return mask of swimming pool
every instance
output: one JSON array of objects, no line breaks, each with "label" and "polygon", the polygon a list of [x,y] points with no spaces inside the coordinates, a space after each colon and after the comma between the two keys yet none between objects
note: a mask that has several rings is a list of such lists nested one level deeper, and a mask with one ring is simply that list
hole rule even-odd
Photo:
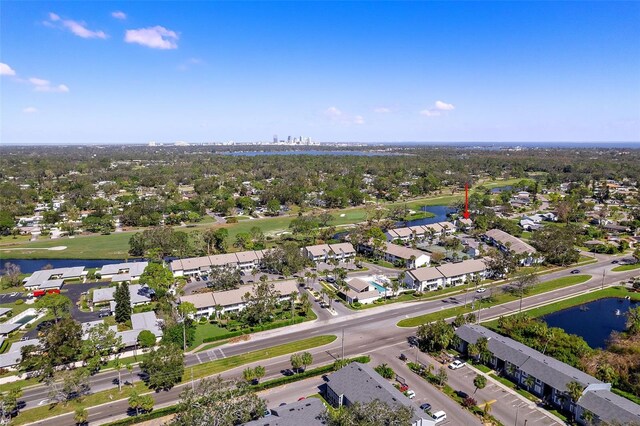
[{"label": "swimming pool", "polygon": [[380,294],[384,294],[388,290],[383,286],[374,281],[369,281],[370,285],[374,287]]}]

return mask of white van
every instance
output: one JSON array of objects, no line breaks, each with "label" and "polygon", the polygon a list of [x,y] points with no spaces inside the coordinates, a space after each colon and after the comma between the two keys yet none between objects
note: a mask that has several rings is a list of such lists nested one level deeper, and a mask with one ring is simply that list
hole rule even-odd
[{"label": "white van", "polygon": [[432,418],[434,419],[436,424],[446,420],[447,414],[446,416],[446,412],[442,411],[438,411],[432,414]]}]

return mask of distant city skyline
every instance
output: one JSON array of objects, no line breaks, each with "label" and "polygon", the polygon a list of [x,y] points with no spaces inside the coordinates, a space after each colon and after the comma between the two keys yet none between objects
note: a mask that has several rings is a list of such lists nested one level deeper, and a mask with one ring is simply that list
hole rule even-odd
[{"label": "distant city skyline", "polygon": [[640,142],[640,2],[108,2],[4,1],[0,29],[0,144],[122,144],[175,143],[288,141],[289,137],[311,142],[572,142]]}]

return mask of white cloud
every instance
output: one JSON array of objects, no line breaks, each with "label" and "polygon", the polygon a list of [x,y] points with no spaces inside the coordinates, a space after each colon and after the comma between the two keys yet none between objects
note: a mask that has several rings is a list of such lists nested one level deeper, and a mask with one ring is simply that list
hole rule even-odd
[{"label": "white cloud", "polygon": [[127,30],[125,34],[125,42],[130,43],[135,43],[152,48],[159,49],[175,49],[178,47],[176,42],[179,38],[178,34],[161,26],[156,26],[152,27],[131,30]]},{"label": "white cloud", "polygon": [[424,116],[428,116],[431,117],[435,116],[439,116],[441,115],[440,111],[433,109],[426,109],[421,111],[420,110],[420,114]]},{"label": "white cloud", "polygon": [[127,16],[124,12],[120,11],[115,11],[111,13],[111,16],[116,19],[123,20],[124,20],[128,17]]},{"label": "white cloud", "polygon": [[15,70],[14,70],[8,65],[4,63],[0,63],[0,75],[15,76],[16,74]]},{"label": "white cloud", "polygon": [[452,104],[446,103],[439,100],[435,102],[435,108],[442,111],[450,111],[455,109],[454,105]]},{"label": "white cloud", "polygon": [[377,107],[379,108],[375,108],[374,111],[376,113],[390,113],[391,111],[391,109],[384,107]]},{"label": "white cloud", "polygon": [[329,118],[336,119],[342,116],[342,111],[337,108],[338,107],[333,106],[328,108],[325,111],[325,115],[329,117]]},{"label": "white cloud", "polygon": [[60,28],[65,28],[75,35],[82,38],[94,38],[105,39],[108,37],[106,33],[102,31],[95,31],[91,30],[86,27],[86,23],[67,19],[63,19],[58,15],[54,13],[49,13],[49,21],[45,21],[44,24],[51,27],[57,27],[52,23],[59,22]]},{"label": "white cloud", "polygon": [[359,115],[353,116],[349,114],[346,114],[335,106],[331,106],[324,111],[324,115],[330,120],[334,122],[347,125],[354,124],[360,125],[365,124],[364,116]]},{"label": "white cloud", "polygon": [[55,85],[51,85],[50,81],[38,78],[32,77],[27,80],[34,86],[34,91],[41,92],[65,93],[69,92],[69,88],[64,84]]},{"label": "white cloud", "polygon": [[23,112],[26,113],[30,114],[38,112],[38,109],[34,107],[27,107],[23,109]]},{"label": "white cloud", "polygon": [[434,107],[420,111],[420,114],[424,116],[433,117],[442,115],[442,111],[451,111],[455,109],[455,105],[447,103],[439,100],[434,103]]}]

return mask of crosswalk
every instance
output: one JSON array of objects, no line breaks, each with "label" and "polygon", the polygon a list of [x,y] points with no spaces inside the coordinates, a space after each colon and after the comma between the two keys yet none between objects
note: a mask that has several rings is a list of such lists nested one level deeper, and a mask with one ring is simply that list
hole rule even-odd
[{"label": "crosswalk", "polygon": [[208,362],[226,358],[226,356],[223,351],[223,350],[218,348],[214,348],[205,352],[195,354],[198,361],[200,363]]}]

